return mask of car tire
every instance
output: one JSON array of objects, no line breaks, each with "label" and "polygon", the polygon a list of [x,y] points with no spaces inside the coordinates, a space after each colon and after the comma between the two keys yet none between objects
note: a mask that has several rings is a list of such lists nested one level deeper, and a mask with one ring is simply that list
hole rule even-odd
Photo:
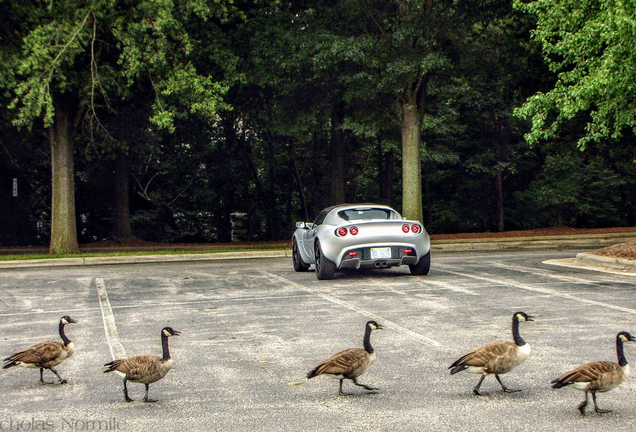
[{"label": "car tire", "polygon": [[321,249],[319,240],[315,245],[315,261],[316,275],[319,280],[329,280],[334,278],[335,272],[335,264],[331,261],[325,257]]},{"label": "car tire", "polygon": [[409,265],[410,271],[412,275],[427,275],[430,270],[431,260],[430,251],[420,259],[417,264]]},{"label": "car tire", "polygon": [[309,265],[305,263],[300,255],[298,248],[296,239],[294,238],[292,241],[292,257],[294,270],[297,272],[305,272],[309,269]]}]

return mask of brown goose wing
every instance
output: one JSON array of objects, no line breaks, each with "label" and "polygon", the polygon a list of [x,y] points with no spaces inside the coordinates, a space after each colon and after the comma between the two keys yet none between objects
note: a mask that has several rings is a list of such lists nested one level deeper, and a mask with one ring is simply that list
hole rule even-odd
[{"label": "brown goose wing", "polygon": [[5,359],[5,361],[10,361],[26,363],[38,365],[44,365],[50,362],[53,362],[58,359],[64,350],[64,346],[61,342],[53,341],[46,341],[32,346],[25,350],[17,353]]},{"label": "brown goose wing", "polygon": [[553,381],[553,383],[559,383],[565,385],[576,382],[590,382],[589,390],[601,390],[607,386],[614,387],[622,382],[621,366],[616,363],[607,361],[595,361],[583,365],[563,375],[558,379]]},{"label": "brown goose wing", "polygon": [[460,366],[464,365],[465,366],[484,367],[491,363],[498,358],[509,355],[515,352],[515,345],[511,342],[495,342],[483,346],[467,354],[456,361],[451,367]]},{"label": "brown goose wing", "polygon": [[161,374],[160,372],[161,358],[153,355],[141,355],[115,361],[111,367],[111,369],[124,373],[129,381],[139,381],[144,382]]},{"label": "brown goose wing", "polygon": [[318,364],[312,371],[314,376],[325,374],[337,376],[342,376],[345,378],[354,378],[362,374],[367,368],[369,364],[369,357],[367,352],[363,349],[351,348],[339,352]]}]

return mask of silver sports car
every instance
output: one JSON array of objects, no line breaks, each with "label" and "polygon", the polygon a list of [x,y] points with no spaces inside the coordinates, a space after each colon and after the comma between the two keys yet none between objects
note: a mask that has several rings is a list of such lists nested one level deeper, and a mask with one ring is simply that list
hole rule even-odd
[{"label": "silver sports car", "polygon": [[314,222],[297,222],[292,241],[294,269],[298,272],[307,271],[311,264],[315,264],[317,279],[333,279],[336,269],[386,268],[408,264],[412,275],[427,275],[430,269],[430,237],[420,222],[405,220],[397,211],[385,205],[369,204],[349,204],[329,207],[321,211]]}]

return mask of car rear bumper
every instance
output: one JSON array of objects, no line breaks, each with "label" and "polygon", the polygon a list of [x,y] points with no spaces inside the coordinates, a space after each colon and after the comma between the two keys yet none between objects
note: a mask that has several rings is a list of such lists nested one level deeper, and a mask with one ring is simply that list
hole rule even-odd
[{"label": "car rear bumper", "polygon": [[351,248],[344,251],[341,261],[337,268],[342,269],[379,268],[386,268],[404,265],[412,265],[417,264],[419,258],[416,250],[413,245],[392,245],[385,247],[390,247],[391,251],[390,257],[372,258],[371,253],[372,247],[363,247]]}]

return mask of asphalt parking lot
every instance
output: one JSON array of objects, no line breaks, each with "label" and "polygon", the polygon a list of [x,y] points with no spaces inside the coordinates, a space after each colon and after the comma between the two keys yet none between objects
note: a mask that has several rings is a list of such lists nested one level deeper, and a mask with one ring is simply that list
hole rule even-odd
[{"label": "asphalt parking lot", "polygon": [[[619,330],[636,331],[635,277],[547,265],[544,260],[574,256],[581,249],[434,253],[429,276],[411,277],[407,269],[338,273],[334,281],[318,281],[313,272],[294,273],[290,258],[1,270],[0,277],[0,354],[3,358],[42,340],[57,339],[57,321],[66,313],[80,322],[66,328],[77,349],[74,356],[57,368],[68,385],[40,385],[38,370],[13,368],[1,371],[0,430],[117,430],[140,431],[218,430],[228,431],[433,430],[441,431],[472,430],[633,430],[636,414],[636,381],[628,381],[616,390],[598,396],[600,406],[614,411],[600,416],[590,409],[584,418],[576,411],[584,393],[568,388],[553,390],[548,383],[562,373],[591,360],[616,360],[615,337]],[[480,377],[464,373],[449,376],[447,368],[457,358],[480,345],[497,340],[511,340],[510,323],[514,311],[524,311],[536,317],[536,321],[521,324],[521,334],[533,349],[529,360],[501,379],[510,387],[523,389],[520,393],[503,394],[493,377],[487,377],[481,388],[486,396],[475,396],[470,392]],[[159,399],[158,403],[124,402],[121,377],[101,373],[101,366],[118,355],[161,354],[159,332],[167,324],[183,333],[169,340],[175,366],[164,379],[150,386],[150,396]],[[353,396],[338,396],[338,381],[323,377],[307,380],[305,375],[317,362],[342,349],[361,346],[365,324],[371,318],[387,327],[371,335],[378,360],[359,381],[381,389],[373,394],[345,382],[344,386]],[[143,385],[129,383],[131,398],[142,399]],[[636,342],[625,346],[627,360],[636,359]],[[54,376],[47,371],[44,378],[53,381]]]}]

